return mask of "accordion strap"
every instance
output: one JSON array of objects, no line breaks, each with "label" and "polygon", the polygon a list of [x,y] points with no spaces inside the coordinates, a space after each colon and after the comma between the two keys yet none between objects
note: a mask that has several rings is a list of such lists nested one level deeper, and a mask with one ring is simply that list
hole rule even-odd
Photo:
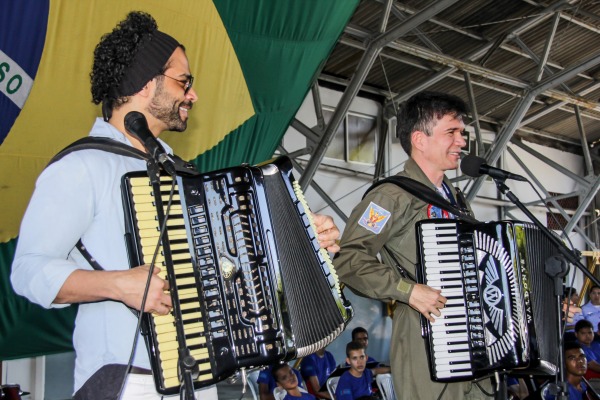
[{"label": "accordion strap", "polygon": [[[61,159],[72,152],[91,149],[96,150],[100,150],[120,155],[145,160],[151,160],[150,155],[133,147],[110,138],[90,136],[79,139],[72,143],[59,152],[49,161],[48,166]],[[168,155],[173,161],[177,172],[182,174],[191,175],[197,175],[198,173],[192,163],[187,162],[175,155]]]},{"label": "accordion strap", "polygon": [[[475,223],[478,221],[460,208],[452,204],[438,193],[426,185],[411,178],[403,176],[392,176],[387,178],[379,180],[369,187],[364,194],[363,198],[373,189],[385,183],[393,183],[400,187],[413,196],[429,204],[435,205],[468,222]],[[415,277],[406,270],[398,261],[391,250],[384,244],[383,249],[393,261],[395,265],[402,277],[416,282]],[[464,196],[460,190],[456,188],[458,203],[464,207],[466,203]]]},{"label": "accordion strap", "polygon": [[[100,150],[124,156],[150,161],[150,155],[133,147],[110,138],[90,136],[80,139],[70,144],[54,156],[49,162],[46,167],[61,159],[67,155],[76,151],[93,149],[94,150]],[[170,155],[174,163],[177,172],[190,175],[198,174],[193,165],[174,155]],[[80,238],[75,246],[90,265],[96,270],[105,270],[87,250]]]},{"label": "accordion strap", "polygon": [[[413,196],[429,204],[434,205],[443,209],[465,221],[472,223],[476,223],[480,222],[458,207],[452,204],[438,193],[426,185],[411,178],[403,176],[392,176],[375,182],[371,187],[369,187],[363,196],[363,198],[373,189],[385,183],[393,183],[400,187]],[[462,192],[457,191],[457,196],[460,203],[465,204]]]}]

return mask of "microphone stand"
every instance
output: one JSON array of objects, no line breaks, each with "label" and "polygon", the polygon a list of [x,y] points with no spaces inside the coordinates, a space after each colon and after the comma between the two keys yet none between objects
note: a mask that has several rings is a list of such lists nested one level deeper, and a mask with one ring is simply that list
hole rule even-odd
[{"label": "microphone stand", "polygon": [[[506,178],[501,179],[492,177],[499,191],[502,193],[525,214],[554,245],[560,254],[549,258],[546,262],[545,273],[554,280],[557,312],[559,316],[561,312],[562,279],[568,271],[568,266],[567,262],[574,265],[588,278],[596,285],[600,287],[600,281],[590,273],[586,267],[581,262],[576,252],[571,250],[534,216],[526,207],[509,189],[504,183]],[[560,348],[558,362],[559,378],[557,400],[564,400],[568,399],[568,394],[564,367],[563,352]],[[561,318],[559,318],[557,333],[558,344],[561,344],[563,340]]]},{"label": "microphone stand", "polygon": [[[176,334],[178,345],[178,359],[179,375],[181,383],[180,388],[180,398],[187,400],[194,400],[194,381],[199,377],[199,368],[195,359],[190,353],[184,339],[185,333],[181,323],[176,323]],[[155,159],[152,156],[147,162],[147,174],[153,186],[160,185],[160,167]],[[176,315],[181,315],[178,301],[173,301],[173,313]],[[169,215],[166,213],[164,214],[157,209],[159,216],[163,214],[162,224],[166,226],[166,221]],[[164,228],[161,226],[160,237],[159,241],[163,241],[164,232]],[[171,275],[172,269],[167,266],[167,274]],[[168,174],[170,172],[165,170]],[[171,176],[175,179],[174,175]]]}]

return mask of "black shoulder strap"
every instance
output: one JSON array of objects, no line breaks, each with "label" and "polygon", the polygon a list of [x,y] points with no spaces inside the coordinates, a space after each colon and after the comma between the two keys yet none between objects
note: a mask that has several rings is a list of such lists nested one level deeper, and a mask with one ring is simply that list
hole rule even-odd
[{"label": "black shoulder strap", "polygon": [[468,222],[473,223],[480,222],[462,210],[452,204],[445,199],[438,193],[429,187],[411,178],[403,176],[392,176],[375,182],[364,194],[363,198],[373,189],[385,183],[393,183],[400,187],[413,196],[420,199],[429,204],[432,204],[439,207]]},{"label": "black shoulder strap", "polygon": [[150,155],[118,141],[108,138],[89,136],[80,139],[70,144],[58,153],[49,161],[48,165],[50,165],[66,156],[67,155],[75,151],[90,149],[94,149],[101,150],[125,156],[141,159],[148,160]]},{"label": "black shoulder strap", "polygon": [[[100,150],[124,156],[146,160],[150,160],[150,155],[135,148],[110,138],[89,136],[80,139],[70,144],[54,156],[49,162],[46,167],[58,161],[70,153],[77,151],[91,149]],[[177,172],[192,175],[198,174],[193,165],[193,164],[186,162],[177,156],[171,154]],[[92,256],[88,251],[80,239],[75,246],[92,267],[97,270],[104,270]]]},{"label": "black shoulder strap", "polygon": [[[146,160],[150,160],[150,155],[133,147],[110,138],[89,136],[80,139],[72,143],[66,147],[57,154],[49,161],[48,166],[61,159],[67,155],[75,151],[91,149],[100,150],[124,156]],[[199,174],[192,163],[187,162],[175,155],[169,155],[175,166],[176,171],[181,174],[191,175],[195,175]]]}]

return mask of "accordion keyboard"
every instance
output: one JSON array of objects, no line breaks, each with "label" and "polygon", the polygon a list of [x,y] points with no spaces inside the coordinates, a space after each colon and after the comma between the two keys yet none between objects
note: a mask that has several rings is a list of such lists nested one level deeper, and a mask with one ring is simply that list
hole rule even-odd
[{"label": "accordion keyboard", "polygon": [[485,349],[480,305],[478,299],[477,271],[473,261],[473,249],[465,246],[459,252],[458,233],[455,224],[441,224],[422,226],[422,252],[426,266],[425,279],[428,285],[441,290],[441,294],[447,298],[447,302],[441,313],[430,326],[431,341],[433,345],[433,364],[437,379],[471,378],[473,374],[473,354],[482,354],[481,349]]},{"label": "accordion keyboard", "polygon": [[556,345],[552,345],[553,341],[551,330],[541,328],[546,322],[557,323],[552,307],[552,281],[544,272],[543,263],[554,251],[553,245],[530,224],[516,221],[503,221],[472,224],[461,220],[433,219],[418,222],[416,228],[418,251],[417,281],[441,290],[448,299],[447,307],[442,310],[442,317],[431,323],[422,317],[422,334],[425,339],[431,376],[433,381],[464,381],[500,370],[536,374],[550,374],[556,370],[555,363]]},{"label": "accordion keyboard", "polygon": [[[193,381],[196,388],[214,384],[234,374],[239,369],[263,366],[307,355],[327,345],[341,334],[352,315],[352,309],[343,296],[328,254],[320,248],[308,208],[299,189],[291,174],[291,163],[284,161],[282,165],[274,163],[259,167],[240,166],[201,175],[169,177],[161,177],[159,182],[151,182],[145,171],[128,173],[123,178],[123,192],[128,249],[132,266],[151,264],[158,243],[158,255],[154,263],[161,268],[161,275],[169,281],[173,307],[171,315],[157,317],[145,314],[146,336],[157,392],[168,395],[178,393],[180,385],[180,349],[186,349],[195,360],[200,375]],[[314,310],[321,312],[323,323],[315,323]],[[163,236],[159,231],[166,220]]]}]

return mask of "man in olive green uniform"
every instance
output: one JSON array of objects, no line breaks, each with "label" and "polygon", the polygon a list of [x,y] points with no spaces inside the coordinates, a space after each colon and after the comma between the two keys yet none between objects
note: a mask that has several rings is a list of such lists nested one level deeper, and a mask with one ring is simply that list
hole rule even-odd
[{"label": "man in olive green uniform", "polygon": [[[420,313],[432,321],[439,315],[447,300],[438,290],[415,282],[416,245],[415,222],[430,218],[453,218],[448,213],[409,194],[393,183],[385,183],[372,190],[354,209],[346,225],[341,241],[341,250],[334,263],[341,281],[350,287],[366,296],[388,302],[396,300],[397,304],[394,314],[390,356],[393,378],[397,396],[403,399],[435,400],[443,392],[442,399],[487,398],[471,382],[446,384],[431,381],[419,319]],[[410,98],[398,116],[398,135],[403,148],[410,157],[399,175],[409,177],[430,187],[456,205],[456,192],[443,173],[458,167],[461,149],[466,144],[462,135],[465,127],[462,117],[466,114],[466,106],[462,100],[456,97],[434,92],[422,92]],[[408,275],[404,278],[386,251],[382,251],[384,244]],[[377,254],[381,252],[383,263],[378,260]]]}]

